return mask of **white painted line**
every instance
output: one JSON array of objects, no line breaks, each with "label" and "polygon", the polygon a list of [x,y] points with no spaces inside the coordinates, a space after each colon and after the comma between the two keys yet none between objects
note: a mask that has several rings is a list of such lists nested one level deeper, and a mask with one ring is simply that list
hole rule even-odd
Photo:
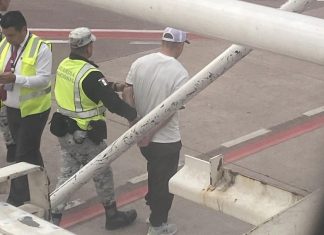
[{"label": "white painted line", "polygon": [[50,40],[51,43],[56,44],[66,44],[70,42],[67,40]]},{"label": "white painted line", "polygon": [[147,173],[140,175],[133,178],[127,181],[129,182],[133,184],[134,184],[144,181],[148,179],[148,174]]},{"label": "white painted line", "polygon": [[230,141],[226,142],[220,145],[227,147],[231,147],[238,144],[248,140],[265,134],[271,132],[271,130],[265,129],[261,129],[254,132],[250,133],[246,135]]},{"label": "white painted line", "polygon": [[77,200],[70,201],[68,202],[64,209],[65,210],[67,210],[78,206],[85,203],[85,201],[80,199],[75,199]]},{"label": "white painted line", "polygon": [[304,113],[303,114],[303,115],[308,116],[312,116],[320,113],[324,111],[324,106],[317,108],[306,112]]},{"label": "white painted line", "polygon": [[159,45],[162,43],[159,41],[132,41],[128,44],[135,45]]}]

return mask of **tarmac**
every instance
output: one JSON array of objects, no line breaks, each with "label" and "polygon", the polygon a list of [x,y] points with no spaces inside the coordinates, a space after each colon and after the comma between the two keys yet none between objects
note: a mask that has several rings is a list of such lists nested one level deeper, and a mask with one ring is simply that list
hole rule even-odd
[{"label": "tarmac", "polygon": [[[180,119],[183,147],[181,153],[181,164],[185,154],[206,159],[220,153],[228,154],[236,152],[236,157],[231,163],[301,190],[309,194],[323,185],[322,176],[324,170],[323,147],[324,129],[323,114],[324,67],[322,66],[260,50],[255,50],[189,102],[184,110],[180,111]],[[122,208],[135,208],[139,214],[135,223],[129,227],[111,232],[104,229],[105,218],[102,214],[102,208],[98,205],[93,183],[90,182],[76,192],[71,200],[77,205],[67,211],[64,215],[62,225],[72,232],[79,235],[98,234],[126,235],[131,234],[139,235],[146,234],[148,225],[144,222],[150,213],[143,199],[146,188],[145,174],[146,164],[137,147],[134,146],[112,163],[118,201]],[[87,26],[93,29],[131,29],[162,30],[163,26],[135,20],[96,8],[61,0],[52,1],[46,0],[39,1],[35,0],[12,0],[10,9],[20,9],[26,17],[30,28],[69,29],[80,26]],[[253,226],[237,219],[191,202],[176,196],[170,214],[170,222],[178,224],[178,235],[237,235],[250,231]],[[119,39],[103,38],[96,41],[93,59],[108,78],[115,81],[124,81],[131,64],[138,57],[158,50],[158,40]],[[191,40],[191,44],[185,47],[183,53],[179,59],[188,70],[192,77],[233,43],[219,39],[206,39],[200,38]],[[45,161],[45,166],[51,181],[51,191],[55,188],[61,159],[57,139],[49,133],[48,124],[43,135],[41,150]],[[108,144],[118,137],[128,129],[127,121],[110,112],[107,117],[108,125]],[[69,51],[67,43],[57,43],[53,45],[54,70],[61,59],[66,57]],[[304,14],[323,18],[324,2],[315,2]],[[284,1],[256,0],[252,2],[273,7],[279,7]],[[259,130],[270,130],[266,135],[245,137]],[[3,154],[1,165],[6,166],[4,145],[0,145],[0,150]],[[137,177],[145,179],[136,183],[129,182]],[[47,38],[51,40],[63,38]],[[305,115],[306,111],[313,115]],[[54,103],[52,111],[56,110]]]}]

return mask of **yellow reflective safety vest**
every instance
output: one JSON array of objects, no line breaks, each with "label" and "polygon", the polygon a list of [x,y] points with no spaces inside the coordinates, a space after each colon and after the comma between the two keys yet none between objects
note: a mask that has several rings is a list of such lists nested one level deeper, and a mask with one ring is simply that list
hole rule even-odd
[{"label": "yellow reflective safety vest", "polygon": [[[21,117],[25,117],[34,114],[41,113],[51,108],[51,88],[50,84],[45,88],[40,89],[38,88],[33,88],[21,87],[19,101],[19,106],[21,113]],[[36,76],[37,59],[40,48],[43,42],[51,48],[51,44],[47,42],[32,34],[21,56],[22,60],[21,64],[21,68],[18,74],[25,76]],[[5,37],[0,44],[0,71],[3,72],[6,66],[5,59],[10,48],[10,45],[7,41]]]},{"label": "yellow reflective safety vest", "polygon": [[83,130],[87,130],[92,129],[88,126],[90,121],[105,120],[104,113],[106,109],[101,101],[97,104],[87,97],[82,87],[82,83],[89,73],[95,71],[99,71],[97,68],[83,60],[73,60],[69,58],[65,58],[60,64],[57,70],[55,86],[54,92],[58,107],[58,111],[64,115],[76,120],[78,126]]}]

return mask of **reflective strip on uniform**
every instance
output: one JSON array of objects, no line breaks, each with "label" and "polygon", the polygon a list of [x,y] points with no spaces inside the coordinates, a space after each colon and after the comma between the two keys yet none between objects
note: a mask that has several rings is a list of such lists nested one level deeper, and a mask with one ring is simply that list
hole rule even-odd
[{"label": "reflective strip on uniform", "polygon": [[[37,46],[40,40],[40,38],[36,37],[33,42],[33,44],[29,54],[29,57],[33,57],[35,55],[37,48]],[[0,47],[0,54],[2,53],[4,49],[7,44],[7,40],[5,38],[4,41]]]},{"label": "reflective strip on uniform", "polygon": [[79,90],[79,83],[82,78],[86,72],[90,69],[94,67],[90,64],[85,64],[79,72],[77,76],[76,77],[74,84],[74,88],[75,104],[75,108],[76,112],[81,112],[83,111],[81,102],[81,98]]},{"label": "reflective strip on uniform", "polygon": [[7,40],[5,38],[1,46],[0,47],[0,53],[1,55],[3,51],[7,44]]},{"label": "reflective strip on uniform", "polygon": [[20,102],[27,101],[27,100],[42,96],[47,94],[51,92],[51,87],[47,87],[47,88],[43,90],[39,90],[28,94],[23,96],[20,96],[19,99]]},{"label": "reflective strip on uniform", "polygon": [[40,37],[39,39],[38,37],[34,39],[31,50],[30,49],[29,57],[33,57],[36,51],[38,43],[39,43],[40,39]]},{"label": "reflective strip on uniform", "polygon": [[65,109],[61,107],[58,107],[58,112],[66,116],[73,118],[81,118],[81,119],[85,118],[89,118],[103,114],[106,110],[107,109],[103,106],[100,107],[96,109],[91,110],[82,112],[75,112],[68,110]]},{"label": "reflective strip on uniform", "polygon": [[43,41],[50,49],[52,52],[52,43],[48,41]]}]

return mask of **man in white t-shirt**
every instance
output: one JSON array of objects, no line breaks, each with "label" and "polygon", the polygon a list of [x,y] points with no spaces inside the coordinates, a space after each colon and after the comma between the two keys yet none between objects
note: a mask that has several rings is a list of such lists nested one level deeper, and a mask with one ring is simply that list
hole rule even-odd
[{"label": "man in white t-shirt", "polygon": [[[126,87],[123,94],[124,100],[136,108],[139,118],[142,118],[184,84],[188,80],[189,76],[186,70],[177,59],[181,55],[185,42],[188,43],[186,33],[176,29],[168,27],[164,30],[160,52],[150,54],[137,59],[132,65],[126,79]],[[176,224],[167,224],[168,213],[171,207],[174,195],[169,193],[168,186],[169,179],[176,173],[179,159],[180,150],[182,145],[179,128],[178,113],[176,113],[142,139],[138,144],[143,155],[147,159],[148,181],[148,192],[145,197],[147,205],[150,206],[151,212],[149,220],[150,224],[148,235],[171,234],[175,234],[177,230]]]}]

